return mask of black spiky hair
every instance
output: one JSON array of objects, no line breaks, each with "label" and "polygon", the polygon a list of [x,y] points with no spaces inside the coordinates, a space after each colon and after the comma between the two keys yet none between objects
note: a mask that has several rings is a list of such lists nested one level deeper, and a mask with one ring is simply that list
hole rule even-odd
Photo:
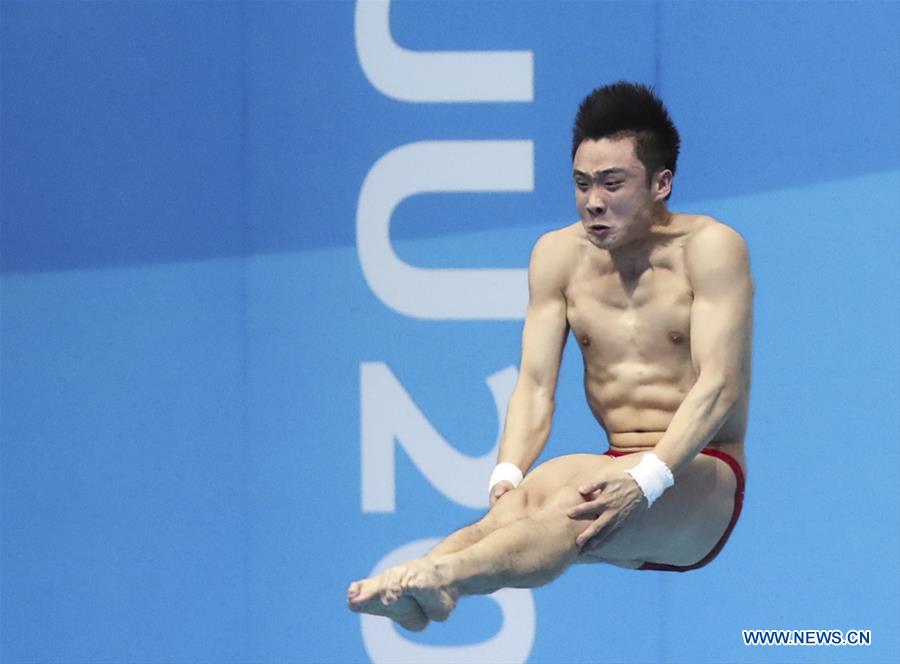
[{"label": "black spiky hair", "polygon": [[675,174],[680,145],[679,134],[663,102],[657,97],[652,88],[643,84],[620,81],[615,83],[595,89],[581,102],[573,127],[572,159],[582,141],[588,139],[615,138],[634,135],[636,142],[636,155],[646,168],[648,179],[664,168]]}]

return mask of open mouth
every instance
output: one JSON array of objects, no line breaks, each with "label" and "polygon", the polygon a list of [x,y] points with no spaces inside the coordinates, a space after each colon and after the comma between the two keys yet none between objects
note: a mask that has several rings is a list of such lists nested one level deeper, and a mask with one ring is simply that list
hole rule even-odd
[{"label": "open mouth", "polygon": [[607,230],[609,230],[609,226],[602,224],[592,224],[590,227],[591,230],[595,232],[601,232]]}]

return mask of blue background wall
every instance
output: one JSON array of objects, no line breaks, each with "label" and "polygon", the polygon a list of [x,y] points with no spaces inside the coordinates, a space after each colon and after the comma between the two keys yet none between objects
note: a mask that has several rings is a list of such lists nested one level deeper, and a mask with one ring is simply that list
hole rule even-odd
[{"label": "blue background wall", "polygon": [[[400,314],[375,295],[362,272],[355,228],[363,179],[385,153],[410,142],[441,140],[529,140],[534,143],[534,190],[517,193],[448,193],[409,197],[393,213],[391,237],[400,259],[421,267],[524,268],[532,242],[544,231],[574,221],[569,168],[570,123],[579,100],[594,86],[622,78],[652,83],[667,101],[684,139],[672,209],[712,214],[737,228],[749,242],[757,287],[753,400],[748,445],[750,479],[744,517],[716,564],[691,574],[669,575],[580,566],[535,593],[529,661],[894,662],[900,658],[900,416],[898,224],[900,217],[900,12],[898,3],[394,2],[390,26],[395,41],[413,51],[507,50],[534,53],[533,100],[516,102],[420,103],[392,99],[369,83],[356,52],[353,3],[2,3],[0,158],[2,524],[0,544],[0,658],[4,661],[330,662],[385,661],[363,637],[360,618],[344,609],[345,586],[400,546],[441,535],[478,517],[479,510],[453,502],[398,449],[394,511],[364,512],[362,494],[362,365],[385,364],[442,438],[471,458],[488,453],[498,434],[495,405],[484,379],[518,362],[520,319],[430,320]],[[606,448],[583,400],[578,349],[570,343],[564,362],[554,432],[544,456]],[[410,638],[453,662],[460,645],[487,642],[509,618],[488,598],[466,600],[453,620]],[[745,648],[742,628],[872,629],[869,648]]]}]

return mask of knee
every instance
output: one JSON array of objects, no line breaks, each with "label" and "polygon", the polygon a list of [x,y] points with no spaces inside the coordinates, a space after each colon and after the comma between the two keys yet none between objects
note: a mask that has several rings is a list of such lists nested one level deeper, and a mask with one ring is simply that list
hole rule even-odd
[{"label": "knee", "polygon": [[498,525],[504,525],[520,519],[528,515],[529,511],[529,496],[528,491],[525,487],[509,491],[501,496],[493,506],[488,514],[488,518],[498,523]]}]

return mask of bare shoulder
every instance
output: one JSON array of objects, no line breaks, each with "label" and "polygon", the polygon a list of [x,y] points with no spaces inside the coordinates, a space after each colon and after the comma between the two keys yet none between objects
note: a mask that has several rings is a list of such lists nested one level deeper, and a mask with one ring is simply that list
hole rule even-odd
[{"label": "bare shoulder", "polygon": [[685,257],[688,270],[691,275],[701,277],[708,274],[734,271],[749,272],[749,256],[745,240],[735,229],[709,216],[697,216],[694,220],[695,229],[689,234],[685,246]]},{"label": "bare shoulder", "polygon": [[572,227],[568,226],[545,233],[536,241],[532,251],[529,267],[529,281],[533,288],[537,285],[554,288],[562,288],[567,283],[569,272],[577,247],[577,240]]},{"label": "bare shoulder", "polygon": [[692,218],[693,231],[689,234],[686,249],[689,253],[724,252],[729,254],[738,253],[747,254],[746,243],[740,233],[730,226],[710,216],[697,215]]}]

